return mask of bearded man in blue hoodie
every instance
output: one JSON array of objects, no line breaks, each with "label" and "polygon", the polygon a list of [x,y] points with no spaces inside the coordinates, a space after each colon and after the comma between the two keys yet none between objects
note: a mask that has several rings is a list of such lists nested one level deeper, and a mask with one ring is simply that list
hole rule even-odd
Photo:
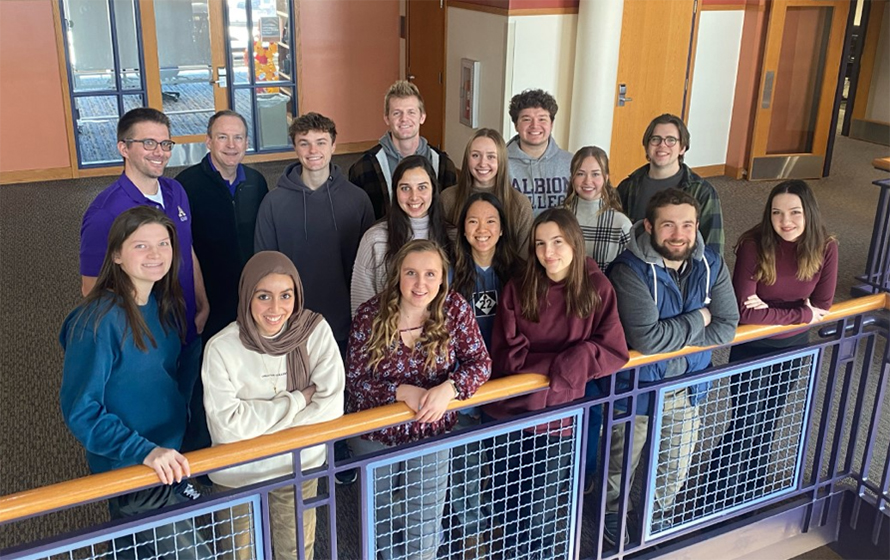
[{"label": "bearded man in blue hoodie", "polygon": [[258,213],[254,244],[256,251],[271,250],[280,251],[290,258],[298,270],[303,284],[306,307],[321,314],[330,325],[341,351],[341,356],[345,354],[351,321],[350,296],[351,275],[359,243],[364,233],[375,220],[369,196],[360,188],[349,182],[338,166],[331,163],[337,133],[334,121],[320,114],[311,112],[294,119],[288,131],[298,159],[286,168],[277,185],[264,199]]},{"label": "bearded man in blue hoodie", "polygon": [[[629,347],[647,355],[677,351],[687,346],[725,345],[733,340],[739,319],[739,311],[728,268],[721,255],[705,244],[700,228],[701,208],[698,201],[686,191],[670,188],[656,193],[648,202],[644,219],[634,224],[627,248],[610,266],[607,274],[615,289],[619,315]],[[699,408],[709,389],[709,382],[701,382],[688,387],[670,388],[663,393],[661,406],[657,408],[650,392],[638,395],[634,417],[631,455],[628,462],[629,490],[647,440],[649,427],[655,416],[660,417],[660,432],[653,435],[661,444],[653,454],[658,472],[653,490],[652,533],[668,529],[680,518],[672,513],[676,498],[684,485],[694,458],[693,451],[698,441],[701,421]],[[613,426],[609,457],[603,537],[608,544],[614,545],[619,538],[621,520],[618,513],[622,496],[621,485],[624,465],[625,437],[629,435],[626,423]],[[701,371],[711,366],[711,352],[707,350],[638,367],[637,372],[640,386]],[[616,374],[616,387],[623,392],[631,387],[631,374],[626,371]],[[624,532],[624,543],[629,543],[629,534]],[[628,406],[619,400],[618,408]]]},{"label": "bearded man in blue hoodie", "polygon": [[558,108],[557,102],[551,94],[539,89],[529,89],[512,97],[510,105],[509,113],[517,133],[507,144],[509,171],[513,187],[530,199],[535,217],[548,208],[562,207],[569,188],[569,179],[572,154],[560,148],[550,134]]}]

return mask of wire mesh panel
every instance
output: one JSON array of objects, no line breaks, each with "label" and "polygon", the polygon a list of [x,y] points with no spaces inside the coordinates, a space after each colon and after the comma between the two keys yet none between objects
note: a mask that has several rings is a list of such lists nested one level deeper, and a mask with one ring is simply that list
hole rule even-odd
[{"label": "wire mesh panel", "polygon": [[260,500],[257,495],[203,508],[174,516],[162,515],[160,519],[147,522],[125,530],[111,531],[100,531],[82,538],[74,539],[68,544],[24,556],[11,556],[18,559],[77,560],[144,560],[179,559],[183,560],[228,559],[246,560],[263,557],[263,534],[261,528]]},{"label": "wire mesh panel", "polygon": [[[728,512],[762,502],[793,490],[798,486],[803,438],[806,428],[813,374],[819,351],[815,348],[724,371],[711,378],[712,388],[693,405],[687,389],[703,380],[660,388],[656,395],[653,456],[650,465],[646,510],[645,538],[661,536]],[[708,426],[709,437],[703,437],[703,426]],[[716,427],[725,426],[722,432]]]},{"label": "wire mesh panel", "polygon": [[366,502],[370,508],[369,524],[365,532],[370,557],[386,560],[404,558],[563,558],[572,556],[577,508],[581,411],[571,411],[454,436],[406,453],[388,454],[366,466],[363,475],[367,477]]}]

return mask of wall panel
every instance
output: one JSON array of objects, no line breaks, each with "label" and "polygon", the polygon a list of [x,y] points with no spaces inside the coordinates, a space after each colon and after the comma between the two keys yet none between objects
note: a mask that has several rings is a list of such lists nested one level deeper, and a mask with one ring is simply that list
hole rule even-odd
[{"label": "wall panel", "polygon": [[302,79],[300,112],[316,111],[332,118],[338,125],[338,142],[345,143],[377,140],[386,128],[383,119],[383,98],[390,85],[400,77],[399,0],[378,0],[371,2],[359,0],[304,0],[299,3],[300,17],[299,35],[302,52]]},{"label": "wall panel", "polygon": [[507,109],[504,103],[507,32],[507,16],[449,7],[447,14],[447,59],[445,139],[445,149],[459,167],[466,144],[474,130],[460,123],[459,117],[460,65],[462,57],[480,61],[479,108],[479,126],[493,128],[509,135],[513,129],[503,130],[503,116]]},{"label": "wall panel", "polygon": [[741,38],[744,21],[744,10],[712,11],[704,10],[701,15],[697,43],[689,112],[687,123],[691,137],[691,148],[683,160],[692,167],[725,164],[736,84],[736,80],[741,44]]},{"label": "wall panel", "polygon": [[568,149],[570,123],[576,126],[584,123],[571,123],[571,101],[574,66],[577,19],[577,14],[551,15],[510,17],[510,28],[508,40],[507,79],[504,101],[504,130],[507,141],[515,132],[507,112],[511,97],[528,88],[543,89],[555,97],[559,107],[552,134],[561,148]]},{"label": "wall panel", "polygon": [[0,116],[0,172],[7,172],[66,168],[70,166],[64,104],[69,102],[63,98],[52,6],[52,0],[2,0],[0,4]]}]

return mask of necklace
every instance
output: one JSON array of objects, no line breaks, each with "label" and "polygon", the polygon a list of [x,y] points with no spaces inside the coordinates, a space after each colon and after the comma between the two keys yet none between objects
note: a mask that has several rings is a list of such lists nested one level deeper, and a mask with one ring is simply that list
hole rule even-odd
[{"label": "necklace", "polygon": [[[264,370],[265,374],[263,376],[266,380],[268,382],[272,385],[275,396],[278,394],[277,381],[279,376],[277,372],[273,373],[269,371],[268,365],[266,359],[267,354],[263,353],[260,355]],[[273,360],[277,357],[273,356]]]}]

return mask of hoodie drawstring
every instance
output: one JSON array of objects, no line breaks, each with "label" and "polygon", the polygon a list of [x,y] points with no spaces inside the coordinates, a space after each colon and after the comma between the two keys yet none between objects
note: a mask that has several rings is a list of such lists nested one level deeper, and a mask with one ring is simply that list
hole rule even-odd
[{"label": "hoodie drawstring", "polygon": [[706,281],[705,285],[706,291],[704,301],[704,306],[710,305],[711,299],[710,295],[711,289],[711,284],[710,280],[711,272],[710,266],[706,257],[703,256],[702,260],[705,266],[706,272]]},{"label": "hoodie drawstring", "polygon": [[658,306],[658,285],[655,264],[653,263],[649,263],[652,274],[653,296],[655,303],[656,309]]},{"label": "hoodie drawstring", "polygon": [[331,183],[326,190],[328,195],[329,201],[332,217],[334,223],[335,231],[339,231],[338,226],[336,220],[336,216],[332,199],[331,190],[333,186],[333,178],[330,178]]},{"label": "hoodie drawstring", "polygon": [[308,219],[307,208],[306,193],[303,189],[301,192],[303,196],[303,209],[304,217],[303,215],[304,235],[304,239],[308,241]]}]

